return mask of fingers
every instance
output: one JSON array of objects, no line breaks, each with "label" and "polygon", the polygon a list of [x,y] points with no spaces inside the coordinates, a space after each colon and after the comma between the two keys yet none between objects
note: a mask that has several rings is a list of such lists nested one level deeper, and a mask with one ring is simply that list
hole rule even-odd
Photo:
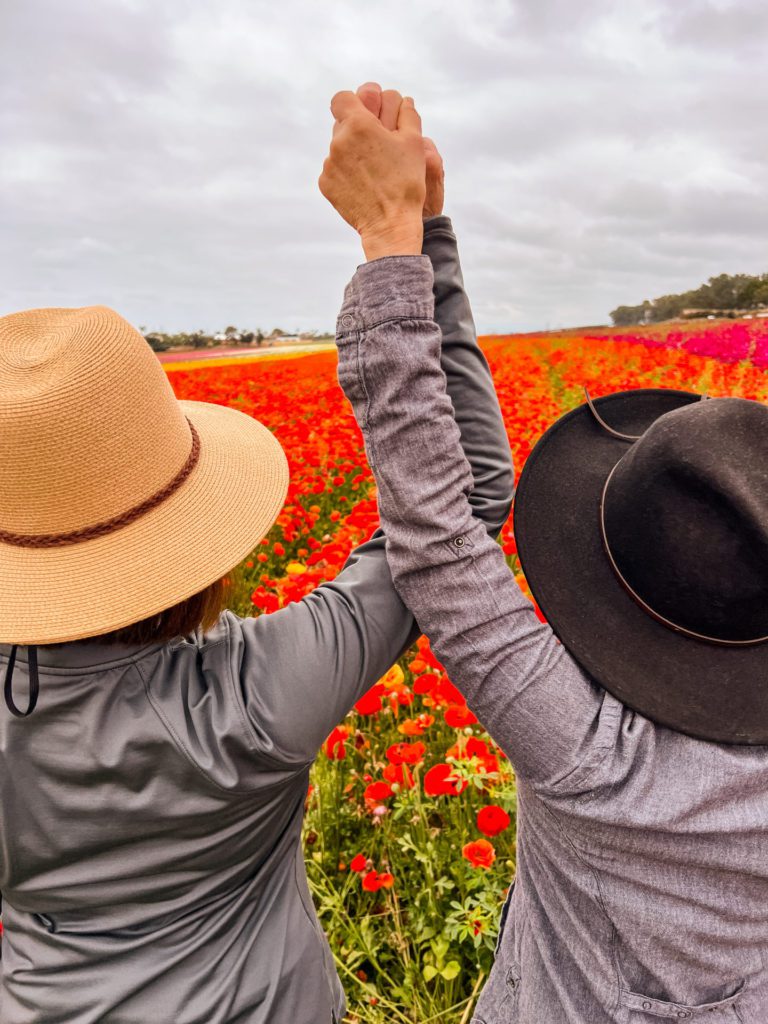
[{"label": "fingers", "polygon": [[421,122],[421,118],[415,108],[413,97],[404,97],[399,109],[397,124],[397,130],[406,134],[414,134],[421,135],[422,131]]},{"label": "fingers", "polygon": [[402,96],[400,92],[394,89],[390,89],[382,92],[381,110],[379,116],[382,125],[389,130],[393,131],[397,128],[398,114],[402,100]]},{"label": "fingers", "polygon": [[336,121],[342,121],[353,114],[360,111],[361,109],[365,109],[359,96],[348,90],[344,90],[336,93],[332,98],[330,106],[331,111]]},{"label": "fingers", "polygon": [[357,89],[357,95],[365,107],[379,119],[382,102],[382,92],[381,87],[378,83],[372,82],[366,82]]}]

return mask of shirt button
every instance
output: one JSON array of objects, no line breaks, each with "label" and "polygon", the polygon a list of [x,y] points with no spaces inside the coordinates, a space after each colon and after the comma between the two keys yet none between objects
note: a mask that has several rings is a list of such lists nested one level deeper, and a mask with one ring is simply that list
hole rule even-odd
[{"label": "shirt button", "polygon": [[687,1019],[691,1017],[691,1012],[686,1010],[680,1010],[677,1014],[678,1017],[682,1019]]},{"label": "shirt button", "polygon": [[454,542],[456,546],[461,547],[464,545],[465,542],[464,537],[460,536],[456,538]]},{"label": "shirt button", "polygon": [[642,1005],[643,1010],[647,1010],[651,1009],[652,1004],[648,1001],[644,1001]]},{"label": "shirt button", "polygon": [[346,327],[350,327],[354,326],[355,322],[353,316],[349,314],[344,314],[341,319],[342,326]]}]

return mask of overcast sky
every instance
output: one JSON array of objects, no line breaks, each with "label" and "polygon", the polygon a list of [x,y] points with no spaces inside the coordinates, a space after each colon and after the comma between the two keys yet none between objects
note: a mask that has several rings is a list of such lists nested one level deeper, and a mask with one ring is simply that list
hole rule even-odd
[{"label": "overcast sky", "polygon": [[331,95],[371,80],[415,97],[425,133],[436,141],[446,165],[446,207],[458,236],[465,280],[480,333],[603,323],[614,306],[694,287],[714,273],[768,271],[768,2],[764,0],[449,0],[322,0],[0,0],[0,314],[40,306],[111,305],[137,326],[168,331],[236,327],[333,330],[345,285],[364,258],[359,239],[316,188],[331,136]]}]

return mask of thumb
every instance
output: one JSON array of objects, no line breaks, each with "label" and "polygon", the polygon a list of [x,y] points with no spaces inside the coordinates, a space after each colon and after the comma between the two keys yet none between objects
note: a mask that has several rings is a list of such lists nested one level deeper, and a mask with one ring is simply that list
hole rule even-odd
[{"label": "thumb", "polygon": [[402,101],[399,109],[397,123],[397,131],[421,135],[422,129],[421,118],[415,108],[413,97],[405,96]]}]

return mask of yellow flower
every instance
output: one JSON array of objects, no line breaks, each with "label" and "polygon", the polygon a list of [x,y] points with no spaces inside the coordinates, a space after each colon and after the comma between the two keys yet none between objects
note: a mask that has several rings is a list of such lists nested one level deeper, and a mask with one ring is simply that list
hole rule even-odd
[{"label": "yellow flower", "polygon": [[404,681],[405,677],[403,671],[399,665],[395,663],[379,681],[388,691],[398,693],[404,689]]},{"label": "yellow flower", "polygon": [[290,562],[286,567],[287,574],[291,576],[297,576],[307,572],[307,567],[303,563],[297,562]]}]

